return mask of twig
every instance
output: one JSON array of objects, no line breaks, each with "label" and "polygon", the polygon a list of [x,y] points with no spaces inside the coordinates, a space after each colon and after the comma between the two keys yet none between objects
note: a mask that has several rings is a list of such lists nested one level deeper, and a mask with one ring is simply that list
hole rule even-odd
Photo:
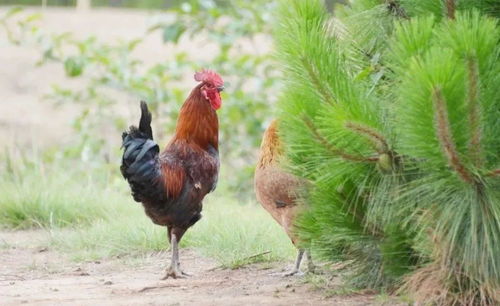
[{"label": "twig", "polygon": [[474,179],[462,162],[460,158],[452,138],[451,129],[445,102],[442,92],[440,88],[434,88],[432,98],[434,103],[435,113],[435,120],[437,125],[436,130],[437,137],[450,166],[456,171],[461,179],[467,183],[471,184],[474,183]]},{"label": "twig", "polygon": [[246,260],[251,259],[264,255],[271,253],[271,251],[269,250],[267,251],[266,251],[253,255],[250,256],[242,259],[242,260]]},{"label": "twig", "polygon": [[383,135],[374,129],[370,127],[355,123],[351,122],[348,122],[344,125],[348,128],[356,132],[363,134],[369,138],[375,145],[375,149],[380,153],[385,153],[389,151],[389,147],[387,142]]},{"label": "twig", "polygon": [[[242,261],[251,259],[264,255],[271,253],[271,251],[270,250],[259,253],[241,259]],[[210,272],[221,268],[225,266],[223,265],[219,265],[217,266],[209,269],[206,271]]]},{"label": "twig", "polygon": [[467,67],[468,65],[468,111],[469,123],[471,130],[470,139],[468,144],[468,148],[471,159],[476,167],[481,167],[482,163],[481,152],[481,134],[480,119],[481,113],[479,101],[479,90],[478,85],[479,81],[477,61],[472,57],[468,59]]},{"label": "twig", "polygon": [[162,284],[164,285],[154,286],[148,286],[141,289],[136,292],[144,292],[150,290],[158,289],[162,288],[175,287],[180,287],[180,285],[178,284]]},{"label": "twig", "polygon": [[308,117],[304,116],[303,119],[308,127],[311,131],[318,142],[319,142],[332,153],[336,156],[340,156],[342,158],[346,160],[357,162],[377,162],[379,157],[369,157],[357,156],[347,153],[336,147],[332,145],[321,135],[319,133],[311,121]]},{"label": "twig", "polygon": [[226,265],[220,265],[216,266],[207,270],[207,272],[211,272],[219,269],[224,267]]},{"label": "twig", "polygon": [[388,2],[387,0],[387,4],[389,11],[397,17],[400,17],[405,19],[409,19],[409,17],[405,10],[402,8],[398,1],[393,0],[389,0]]},{"label": "twig", "polygon": [[492,177],[496,176],[500,176],[500,169],[495,169],[497,170],[493,170],[487,173],[486,176]]},{"label": "twig", "polygon": [[301,60],[308,73],[310,78],[311,78],[312,82],[325,101],[326,102],[332,105],[334,105],[336,100],[335,99],[330,91],[327,87],[323,86],[317,75],[316,71],[314,69],[313,65],[309,62],[305,56],[303,56]]},{"label": "twig", "polygon": [[18,275],[12,274],[1,274],[0,277],[0,281],[10,281],[17,280],[22,281],[27,280],[23,277]]}]

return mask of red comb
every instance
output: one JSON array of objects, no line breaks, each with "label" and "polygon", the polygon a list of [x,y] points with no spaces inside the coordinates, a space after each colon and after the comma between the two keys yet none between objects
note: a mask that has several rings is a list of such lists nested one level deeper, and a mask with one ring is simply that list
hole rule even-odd
[{"label": "red comb", "polygon": [[215,72],[211,70],[207,70],[205,69],[203,70],[194,74],[194,79],[199,82],[203,82],[210,83],[216,87],[219,87],[224,85],[224,83],[221,77]]}]

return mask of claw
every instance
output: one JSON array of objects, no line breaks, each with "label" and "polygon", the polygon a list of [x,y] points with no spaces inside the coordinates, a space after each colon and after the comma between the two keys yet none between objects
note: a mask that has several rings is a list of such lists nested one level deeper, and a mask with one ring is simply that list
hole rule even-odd
[{"label": "claw", "polygon": [[190,274],[183,272],[180,268],[179,256],[178,247],[178,243],[176,235],[172,232],[171,239],[171,247],[172,255],[170,267],[167,270],[165,276],[161,280],[165,280],[171,277],[175,279],[181,278],[185,278],[187,276],[191,276]]},{"label": "claw", "polygon": [[186,278],[186,276],[190,276],[190,275],[180,270],[178,266],[174,266],[176,267],[170,266],[167,270],[165,276],[160,280],[165,280],[171,277],[175,279],[182,278]]}]

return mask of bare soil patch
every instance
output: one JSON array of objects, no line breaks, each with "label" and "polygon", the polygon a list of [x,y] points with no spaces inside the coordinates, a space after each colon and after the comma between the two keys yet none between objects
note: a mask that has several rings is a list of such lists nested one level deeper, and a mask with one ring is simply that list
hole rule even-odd
[{"label": "bare soil patch", "polygon": [[282,277],[275,274],[281,271],[282,263],[270,264],[256,264],[235,270],[217,269],[217,262],[202,256],[192,249],[181,249],[182,266],[193,275],[185,279],[176,279],[160,280],[169,259],[168,252],[152,254],[140,258],[128,257],[86,262],[73,262],[65,254],[40,246],[47,235],[42,231],[23,231],[21,232],[0,232],[0,299],[3,305],[33,304],[40,305],[272,305],[367,305],[375,303],[375,297],[367,295],[326,297],[325,293],[303,282],[301,277]]}]

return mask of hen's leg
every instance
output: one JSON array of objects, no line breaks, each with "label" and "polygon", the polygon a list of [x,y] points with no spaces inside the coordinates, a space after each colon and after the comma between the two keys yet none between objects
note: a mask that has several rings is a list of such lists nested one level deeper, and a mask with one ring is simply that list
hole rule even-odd
[{"label": "hen's leg", "polygon": [[298,252],[296,260],[295,265],[292,271],[286,273],[282,276],[292,276],[297,274],[301,274],[300,269],[300,265],[303,257],[304,251],[304,249],[299,249]]},{"label": "hen's leg", "polygon": [[309,248],[306,252],[307,257],[308,261],[308,272],[311,273],[316,273],[316,267],[313,262],[311,254]]},{"label": "hen's leg", "polygon": [[172,255],[170,267],[167,269],[166,274],[162,279],[163,280],[167,279],[170,277],[175,278],[182,278],[184,274],[183,273],[180,269],[179,259],[178,244],[177,238],[175,234],[176,233],[172,233],[170,239],[171,243]]}]

